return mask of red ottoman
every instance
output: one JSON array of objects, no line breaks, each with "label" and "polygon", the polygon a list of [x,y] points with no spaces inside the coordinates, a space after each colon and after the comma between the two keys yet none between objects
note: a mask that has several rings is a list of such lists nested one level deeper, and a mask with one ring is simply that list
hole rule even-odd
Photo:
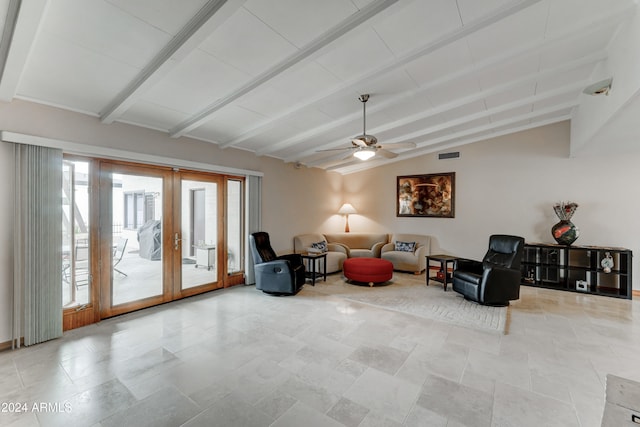
[{"label": "red ottoman", "polygon": [[349,258],[343,262],[343,274],[347,279],[358,282],[368,282],[371,287],[375,283],[379,283],[387,281],[391,279],[393,275],[393,264],[389,261],[378,258]]}]

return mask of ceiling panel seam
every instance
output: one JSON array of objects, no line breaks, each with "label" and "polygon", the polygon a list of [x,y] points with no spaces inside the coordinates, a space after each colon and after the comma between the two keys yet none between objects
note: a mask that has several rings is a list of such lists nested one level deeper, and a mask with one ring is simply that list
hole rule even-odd
[{"label": "ceiling panel seam", "polygon": [[[384,164],[389,164],[444,150],[453,148],[506,135],[560,122],[571,119],[571,114],[567,114],[536,122],[496,132],[492,132],[489,134],[469,138],[447,144],[438,144],[430,145],[421,150],[412,151],[411,154],[401,154],[396,158],[386,160]],[[345,175],[381,166],[381,164],[375,164],[372,162],[362,162],[353,162],[349,165],[342,165],[327,167],[326,170],[331,171]]]},{"label": "ceiling panel seam", "polygon": [[338,24],[312,41],[303,48],[296,52],[227,95],[221,98],[190,118],[179,124],[170,131],[170,136],[177,138],[202,125],[218,110],[267,82],[293,66],[305,60],[309,60],[321,50],[336,40],[355,29],[376,15],[397,2],[399,0],[377,0]]},{"label": "ceiling panel seam", "polygon": [[[490,118],[490,116],[528,105],[533,106],[529,113],[534,112],[533,105],[537,102],[545,101],[554,97],[574,93],[578,93],[589,82],[585,81],[580,81],[569,86],[553,89],[541,94],[534,95],[476,113],[471,114],[449,121],[406,134],[387,140],[382,144],[390,144],[424,138],[428,135],[472,122],[472,121],[484,118]],[[320,159],[314,162],[303,163],[308,166],[316,166],[325,163],[324,159]]]},{"label": "ceiling panel seam", "polygon": [[[577,68],[604,60],[608,56],[604,50],[585,57],[566,63],[560,65],[551,69],[547,69],[541,72],[534,72],[511,81],[497,85],[488,90],[486,90],[461,98],[452,101],[429,110],[400,119],[384,126],[379,126],[369,130],[373,134],[385,131],[395,127],[408,124],[458,108],[483,99],[489,96],[497,94],[514,88],[526,83],[536,81],[542,78],[551,77],[565,71]],[[299,161],[306,156],[314,154],[315,150],[307,150],[292,156],[285,158],[285,161]],[[337,147],[345,142],[342,140],[337,140],[325,145],[330,148]]]},{"label": "ceiling panel seam", "polygon": [[555,105],[529,113],[524,114],[511,118],[506,119],[493,123],[457,132],[430,140],[424,141],[422,143],[416,142],[417,146],[417,150],[412,150],[409,155],[413,157],[417,151],[419,152],[420,148],[427,147],[455,139],[460,138],[487,131],[490,131],[495,128],[509,125],[521,122],[521,121],[531,119],[553,113],[559,112],[567,109],[572,108],[578,104],[577,98],[576,100],[557,105]]},{"label": "ceiling panel seam", "polygon": [[27,2],[19,0],[10,0],[8,8],[0,46],[0,101],[10,102],[16,95],[19,84],[37,35],[48,4],[48,0],[31,0]]},{"label": "ceiling panel seam", "polygon": [[[540,51],[545,48],[554,45],[560,41],[577,39],[626,18],[619,10],[610,14],[602,16],[599,21],[573,27],[564,32],[545,39],[539,40],[486,59],[479,63],[474,64],[466,68],[432,81],[416,90],[410,90],[386,100],[381,103],[377,103],[369,108],[369,113],[374,113],[398,104],[404,100],[418,95],[432,88],[469,75],[474,74],[493,66],[497,66]],[[360,120],[361,114],[357,112],[331,122],[300,133],[277,143],[257,153],[259,155],[269,154],[307,140],[323,132],[356,120]],[[274,123],[281,118],[276,118],[272,122]],[[243,141],[236,138],[237,143]],[[229,144],[223,144],[224,148]]]},{"label": "ceiling panel seam", "polygon": [[[224,21],[243,4],[245,0],[211,0],[206,3],[154,58],[140,72],[103,110],[100,115],[102,123],[113,123],[137,101],[148,89],[154,85],[174,67],[189,53],[198,48],[199,44],[214,30],[218,20]],[[217,22],[212,22],[215,16]]]},{"label": "ceiling panel seam", "polygon": [[332,96],[356,86],[360,85],[367,80],[392,71],[409,63],[478,31],[500,20],[510,16],[543,0],[529,0],[512,2],[494,12],[475,20],[468,25],[457,29],[439,38],[411,51],[384,65],[376,68],[372,68],[365,74],[339,84],[331,90],[307,99],[295,105],[266,124],[256,127],[237,138],[222,145],[221,148],[226,148],[244,141],[259,133],[261,128],[274,126],[276,121],[281,120],[293,114],[299,110],[320,102]]}]

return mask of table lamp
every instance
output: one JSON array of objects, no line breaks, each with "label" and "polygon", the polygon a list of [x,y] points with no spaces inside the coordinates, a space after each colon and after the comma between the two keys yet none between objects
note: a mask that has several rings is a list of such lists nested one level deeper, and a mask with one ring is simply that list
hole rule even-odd
[{"label": "table lamp", "polygon": [[349,214],[354,214],[358,212],[354,208],[351,204],[347,203],[346,203],[341,206],[341,207],[338,212],[340,214],[346,215],[345,232],[350,232],[349,227],[348,218]]}]

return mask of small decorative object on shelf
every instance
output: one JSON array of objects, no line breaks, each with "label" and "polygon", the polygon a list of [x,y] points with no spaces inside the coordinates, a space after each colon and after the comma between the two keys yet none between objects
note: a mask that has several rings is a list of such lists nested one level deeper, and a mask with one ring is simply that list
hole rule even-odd
[{"label": "small decorative object on shelf", "polygon": [[606,252],[604,257],[601,262],[601,265],[605,273],[611,273],[612,270],[614,266],[614,262],[610,252]]},{"label": "small decorative object on shelf", "polygon": [[579,237],[579,229],[570,220],[579,205],[573,202],[561,202],[555,204],[553,208],[560,221],[553,226],[551,231],[554,238],[558,244],[569,246]]}]

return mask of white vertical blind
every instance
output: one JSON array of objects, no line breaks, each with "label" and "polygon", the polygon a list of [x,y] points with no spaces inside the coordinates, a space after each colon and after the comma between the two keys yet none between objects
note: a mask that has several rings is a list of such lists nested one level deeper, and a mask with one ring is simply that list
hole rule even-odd
[{"label": "white vertical blind", "polygon": [[246,262],[245,269],[246,274],[245,283],[248,284],[255,284],[254,264],[248,241],[248,236],[252,233],[260,231],[262,227],[261,222],[262,190],[261,183],[262,179],[258,176],[247,176],[247,228],[246,226],[247,232],[245,248],[246,248],[246,254],[245,258]]},{"label": "white vertical blind", "polygon": [[15,169],[14,282],[13,326],[12,347],[19,347],[21,335],[24,335],[24,345],[31,345],[62,336],[62,154],[62,150],[30,145],[15,144]]}]

